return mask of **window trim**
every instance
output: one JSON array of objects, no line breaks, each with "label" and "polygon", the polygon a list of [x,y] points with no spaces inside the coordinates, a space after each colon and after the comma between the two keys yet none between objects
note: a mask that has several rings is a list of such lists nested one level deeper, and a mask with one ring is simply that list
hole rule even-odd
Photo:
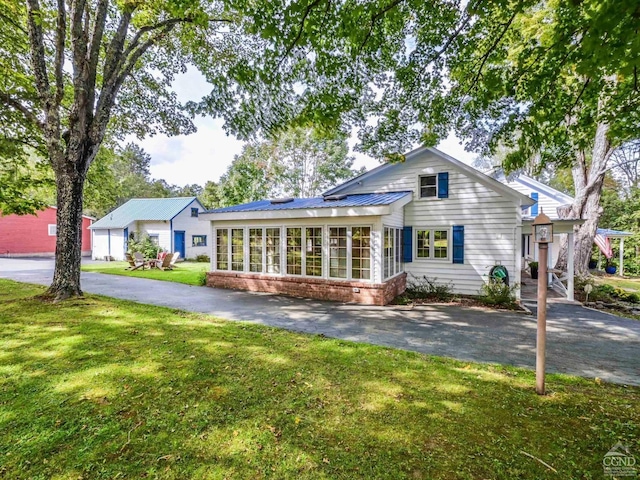
[{"label": "window trim", "polygon": [[[425,262],[433,261],[436,262],[452,262],[452,244],[453,230],[452,226],[443,227],[441,226],[427,227],[423,226],[413,227],[413,255],[414,261]],[[435,251],[435,231],[447,231],[447,256],[438,258],[434,257]],[[427,258],[418,256],[418,231],[429,231],[429,252],[430,256]]]},{"label": "window trim", "polygon": [[[422,174],[418,176],[418,199],[421,200],[435,200],[433,199],[439,200],[438,191],[438,172],[434,173]],[[435,188],[435,195],[431,196],[422,196],[422,186],[421,182],[422,178],[426,178],[427,177],[432,177],[436,180],[433,188]]]},{"label": "window trim", "polygon": [[[57,236],[57,224],[53,223],[55,224],[48,224],[48,236]],[[52,232],[53,229],[53,234]]]},{"label": "window trim", "polygon": [[[382,280],[386,281],[395,277],[405,272],[405,268],[402,251],[403,247],[403,227],[393,226],[383,224],[382,229]],[[388,229],[390,233],[391,243],[391,255],[388,259],[386,253],[386,233]],[[389,275],[385,275],[385,269],[388,269]]]},{"label": "window trim", "polygon": [[[326,230],[327,250],[326,254],[327,266],[326,274],[323,278],[330,280],[369,283],[373,283],[374,281],[376,270],[374,258],[375,235],[376,231],[373,224],[348,224],[344,225],[326,224]],[[353,259],[352,250],[353,246],[352,237],[353,227],[369,227],[369,263],[370,279],[365,279],[353,278],[353,267],[352,263]],[[346,228],[346,233],[347,243],[346,247],[347,251],[347,277],[335,277],[331,276],[330,259],[330,228]]]},{"label": "window trim", "polygon": [[[191,217],[194,218],[198,218],[199,216],[199,211],[198,207],[191,207]],[[195,212],[195,216],[194,214]]]}]

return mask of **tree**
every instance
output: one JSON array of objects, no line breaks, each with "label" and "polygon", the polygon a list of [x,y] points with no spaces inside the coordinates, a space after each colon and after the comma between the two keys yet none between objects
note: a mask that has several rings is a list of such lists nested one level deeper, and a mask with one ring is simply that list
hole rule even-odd
[{"label": "tree", "polygon": [[[55,271],[48,295],[58,300],[80,294],[80,239],[84,182],[109,126],[114,132],[132,132],[142,136],[161,131],[172,134],[193,132],[194,127],[187,112],[223,116],[228,133],[246,136],[255,131],[271,132],[294,117],[324,119],[327,125],[338,125],[343,119],[342,113],[373,91],[370,82],[379,66],[374,56],[352,69],[357,45],[370,47],[378,54],[378,46],[387,47],[379,34],[375,43],[362,29],[356,33],[352,27],[363,23],[370,32],[377,31],[388,11],[378,1],[368,6],[317,0],[298,2],[259,0],[141,0],[137,1],[93,0],[0,0],[0,30],[2,34],[0,69],[7,74],[0,86],[0,107],[3,120],[10,117],[16,122],[7,123],[7,130],[14,142],[33,143],[45,152],[56,179],[58,214]],[[213,89],[201,102],[180,105],[170,87],[175,75],[185,71],[189,63],[198,67]],[[301,95],[293,89],[301,85],[305,87]]]},{"label": "tree", "polygon": [[226,206],[255,201],[269,197],[310,197],[317,196],[330,187],[359,173],[352,169],[354,158],[349,156],[346,135],[342,133],[323,134],[312,128],[297,127],[289,129],[273,139],[253,142],[245,145],[241,154],[236,156],[226,172],[215,187],[210,183],[207,189],[213,202],[221,206]]}]

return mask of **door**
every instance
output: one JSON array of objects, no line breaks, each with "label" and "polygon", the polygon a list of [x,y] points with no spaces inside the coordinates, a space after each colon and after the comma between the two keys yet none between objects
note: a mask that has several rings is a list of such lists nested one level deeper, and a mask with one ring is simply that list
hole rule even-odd
[{"label": "door", "polygon": [[180,258],[185,259],[185,231],[174,231],[174,252],[180,252]]}]

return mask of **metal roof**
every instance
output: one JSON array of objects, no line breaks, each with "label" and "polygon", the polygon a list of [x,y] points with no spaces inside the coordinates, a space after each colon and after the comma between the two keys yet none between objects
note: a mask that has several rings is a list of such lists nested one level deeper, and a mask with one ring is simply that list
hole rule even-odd
[{"label": "metal roof", "polygon": [[171,220],[196,199],[196,197],[176,197],[174,198],[132,199],[127,202],[91,225],[91,229],[124,228],[135,221],[156,221]]},{"label": "metal roof", "polygon": [[335,208],[348,207],[359,207],[389,205],[413,193],[406,191],[399,192],[375,193],[345,195],[345,199],[335,200],[328,200],[324,197],[304,198],[296,198],[286,203],[272,203],[271,200],[264,200],[206,211],[205,213],[221,213],[238,212],[261,211],[269,211],[303,209]]},{"label": "metal roof", "polygon": [[617,230],[601,228],[598,228],[596,234],[611,238],[617,238],[622,237],[631,236],[634,234],[631,232],[621,231]]}]

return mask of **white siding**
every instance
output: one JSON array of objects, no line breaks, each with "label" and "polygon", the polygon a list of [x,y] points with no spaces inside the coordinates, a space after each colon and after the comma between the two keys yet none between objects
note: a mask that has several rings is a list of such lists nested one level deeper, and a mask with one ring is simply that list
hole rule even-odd
[{"label": "white siding", "polygon": [[[561,202],[547,195],[543,192],[535,189],[527,185],[524,185],[516,180],[506,183],[506,185],[530,197],[533,192],[538,192],[538,206],[539,204],[538,214],[541,207],[544,213],[552,219],[558,219],[557,208],[567,203],[565,202]],[[529,210],[527,210],[524,216],[530,216]]]},{"label": "white siding", "polygon": [[389,227],[404,227],[404,209],[402,206],[398,206],[393,209],[392,214],[382,216],[382,225]]},{"label": "white siding", "polygon": [[[204,221],[200,221],[198,217],[191,217],[191,208],[198,208],[199,212],[205,211],[198,201],[194,200],[191,204],[173,219],[173,231],[185,231],[185,248],[186,258],[194,258],[199,255],[208,255],[211,249],[212,239],[210,235],[210,229],[209,222]],[[206,235],[207,246],[202,247],[193,247],[193,235]]]},{"label": "white siding", "polygon": [[93,230],[92,233],[93,237],[92,242],[93,247],[92,254],[92,258],[95,260],[104,260],[109,254],[109,250],[108,230]]},{"label": "white siding", "polygon": [[[502,195],[473,179],[450,163],[430,153],[425,153],[423,157],[414,159],[367,178],[340,193],[360,193],[410,190],[414,192],[413,201],[404,207],[404,225],[413,227],[413,262],[405,264],[405,271],[411,275],[436,278],[438,283],[452,283],[455,292],[463,294],[477,294],[492,267],[497,264],[502,264],[507,268],[512,283],[520,278],[516,258],[520,253],[520,237],[517,233],[517,228],[520,223],[519,206],[517,200]],[[416,259],[415,250],[416,245],[415,232],[419,228],[433,229],[438,227],[449,230],[449,256],[448,260]],[[449,198],[443,199],[433,198],[419,199],[419,176],[440,173],[449,172]],[[464,226],[464,264],[452,263],[452,228],[455,224]]]},{"label": "white siding", "polygon": [[141,234],[154,235],[158,235],[158,243],[161,248],[168,252],[172,250],[170,226],[170,221],[137,221],[129,227],[129,231]]},{"label": "white siding", "polygon": [[92,259],[103,260],[108,256],[112,256],[114,260],[124,260],[124,233],[123,229],[97,229],[93,231],[93,244]]}]

